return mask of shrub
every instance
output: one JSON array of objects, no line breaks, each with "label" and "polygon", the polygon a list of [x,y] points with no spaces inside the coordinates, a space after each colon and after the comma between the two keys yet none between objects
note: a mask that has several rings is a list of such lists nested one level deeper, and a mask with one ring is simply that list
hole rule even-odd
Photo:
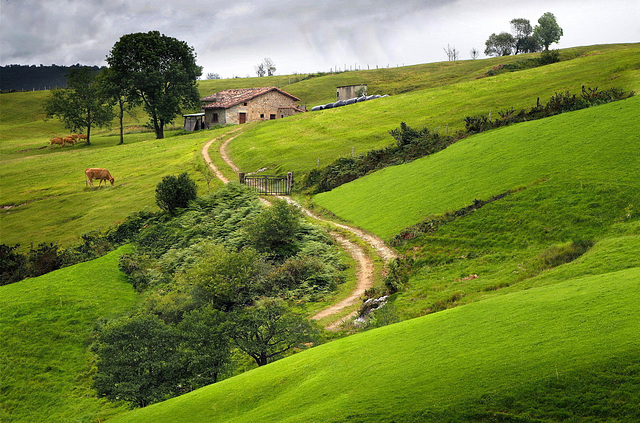
[{"label": "shrub", "polygon": [[180,208],[186,208],[189,202],[196,199],[197,195],[197,188],[195,183],[185,172],[176,177],[172,175],[163,177],[162,181],[156,186],[156,204],[163,210],[173,213]]},{"label": "shrub", "polygon": [[166,399],[179,393],[178,384],[182,366],[179,345],[179,338],[176,330],[165,324],[157,317],[148,315],[120,319],[107,324],[100,332],[94,349],[99,357],[94,384],[99,396],[108,398],[113,401],[124,400],[141,407]]},{"label": "shrub", "polygon": [[16,251],[19,246],[19,243],[13,246],[9,246],[4,244],[0,244],[0,286],[16,282],[26,277],[26,271],[25,266],[26,262],[26,258],[24,254],[18,253]]},{"label": "shrub", "polygon": [[247,238],[251,245],[258,251],[267,255],[273,259],[278,261],[282,261],[296,254],[299,249],[299,237],[301,230],[301,212],[297,207],[289,204],[284,200],[275,200],[272,206],[266,208],[252,220],[248,222],[245,227]]}]

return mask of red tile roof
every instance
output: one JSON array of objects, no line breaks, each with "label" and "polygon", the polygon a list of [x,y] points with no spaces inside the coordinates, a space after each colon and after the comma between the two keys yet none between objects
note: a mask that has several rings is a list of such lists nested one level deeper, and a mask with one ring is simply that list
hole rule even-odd
[{"label": "red tile roof", "polygon": [[202,109],[221,108],[228,108],[243,102],[247,101],[271,91],[276,91],[297,101],[300,101],[300,99],[276,87],[261,87],[259,88],[231,89],[223,91],[201,98],[201,101],[205,102]]}]

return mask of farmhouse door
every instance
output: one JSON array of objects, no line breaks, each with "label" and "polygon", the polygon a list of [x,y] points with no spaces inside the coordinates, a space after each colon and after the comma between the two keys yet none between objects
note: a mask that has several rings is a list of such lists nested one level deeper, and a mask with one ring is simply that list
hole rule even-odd
[{"label": "farmhouse door", "polygon": [[246,123],[246,113],[244,112],[240,112],[239,115],[239,124],[243,124]]}]

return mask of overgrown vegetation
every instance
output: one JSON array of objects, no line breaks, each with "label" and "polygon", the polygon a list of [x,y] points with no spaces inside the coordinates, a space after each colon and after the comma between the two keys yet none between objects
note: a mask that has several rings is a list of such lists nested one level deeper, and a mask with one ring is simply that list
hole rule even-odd
[{"label": "overgrown vegetation", "polygon": [[250,187],[230,183],[213,194],[195,199],[185,208],[175,209],[173,213],[150,214],[130,241],[136,246],[134,252],[121,256],[120,266],[136,289],[144,294],[146,298],[138,314],[109,323],[100,330],[95,348],[99,357],[95,387],[99,394],[112,400],[123,399],[140,407],[169,398],[228,377],[244,366],[236,351],[241,351],[261,366],[291,352],[319,341],[319,329],[305,317],[291,308],[305,302],[315,301],[332,292],[342,280],[343,263],[337,257],[331,238],[319,229],[303,221],[298,209],[282,200],[275,200],[271,207],[264,208]]}]

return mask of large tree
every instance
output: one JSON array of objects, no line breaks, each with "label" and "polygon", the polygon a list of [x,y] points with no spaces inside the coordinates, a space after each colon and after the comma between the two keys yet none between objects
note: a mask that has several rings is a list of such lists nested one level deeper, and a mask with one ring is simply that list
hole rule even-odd
[{"label": "large tree", "polygon": [[65,127],[72,131],[86,130],[87,144],[90,144],[91,128],[94,126],[101,127],[109,124],[113,118],[112,108],[101,89],[96,77],[96,73],[87,67],[71,69],[67,77],[67,88],[53,90],[44,103],[45,111],[47,118],[57,117],[64,122]]},{"label": "large tree", "polygon": [[228,333],[234,345],[253,358],[258,365],[262,366],[294,348],[303,348],[310,343],[316,342],[319,331],[313,323],[304,317],[289,310],[282,299],[263,298],[253,305],[229,314]]},{"label": "large tree", "polygon": [[196,108],[199,104],[199,94],[195,82],[202,72],[202,68],[196,64],[194,50],[184,42],[161,34],[157,30],[146,33],[137,33],[125,35],[115,44],[107,58],[107,62],[117,77],[127,89],[127,96],[130,101],[141,100],[145,111],[149,114],[157,139],[164,138],[164,126],[173,121],[183,108]]},{"label": "large tree", "polygon": [[515,41],[514,37],[510,34],[506,32],[503,32],[499,34],[492,33],[485,43],[486,46],[484,54],[490,56],[505,56],[510,55],[513,51]]},{"label": "large tree", "polygon": [[535,37],[532,36],[533,30],[529,20],[520,18],[521,19],[514,19],[510,22],[514,39],[515,54],[522,53],[532,53],[540,50],[540,46]]},{"label": "large tree", "polygon": [[538,25],[534,28],[533,35],[544,48],[545,51],[548,51],[551,44],[558,42],[561,36],[563,36],[563,30],[558,24],[555,17],[552,13],[548,12],[542,15],[538,20]]}]

